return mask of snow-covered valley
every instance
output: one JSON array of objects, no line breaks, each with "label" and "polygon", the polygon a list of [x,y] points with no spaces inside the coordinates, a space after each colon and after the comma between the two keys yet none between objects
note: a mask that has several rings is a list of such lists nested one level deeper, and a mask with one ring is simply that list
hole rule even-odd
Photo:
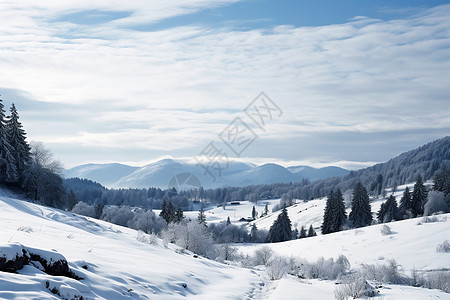
[{"label": "snow-covered valley", "polygon": [[[24,266],[17,274],[0,272],[0,299],[81,299],[133,299],[333,299],[336,280],[306,279],[287,274],[279,280],[270,280],[264,266],[242,267],[246,262],[229,262],[225,264],[197,256],[172,244],[165,246],[161,239],[150,237],[131,229],[18,200],[10,196],[1,196],[0,201],[0,220],[2,228],[0,235],[3,252],[11,243],[59,253],[67,259],[71,271],[83,279],[77,280],[65,277],[48,275],[32,265]],[[278,256],[314,261],[322,257],[326,259],[335,258],[342,254],[348,258],[352,268],[358,269],[363,264],[383,264],[395,258],[400,266],[400,271],[408,275],[413,268],[423,272],[450,268],[449,253],[436,252],[437,245],[448,239],[450,231],[450,214],[437,216],[436,222],[425,222],[420,218],[390,223],[392,235],[382,235],[380,231],[382,224],[359,229],[348,230],[328,235],[270,244],[233,244],[241,254],[251,257],[258,248],[269,246]],[[378,288],[378,299],[450,299],[450,295],[441,291],[403,285],[384,284]],[[288,208],[294,223],[320,224],[320,215],[323,211],[323,199],[317,199]],[[220,207],[205,211],[208,222],[225,221],[229,216],[236,225],[234,218],[249,217],[253,203],[244,202],[239,205],[228,205],[225,210]],[[256,221],[258,227],[265,227],[264,223],[270,223],[278,211]],[[280,200],[261,200],[257,206],[257,211],[262,210],[267,203],[270,208]],[[295,217],[294,210],[301,210],[299,214]],[[51,292],[51,288],[56,288],[57,294]]]}]

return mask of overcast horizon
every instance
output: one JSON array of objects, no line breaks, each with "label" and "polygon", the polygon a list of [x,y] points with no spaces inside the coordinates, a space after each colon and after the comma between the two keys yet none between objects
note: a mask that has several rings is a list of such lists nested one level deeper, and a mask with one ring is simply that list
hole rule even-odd
[{"label": "overcast horizon", "polygon": [[[86,163],[104,163],[115,162],[138,166],[164,158],[191,158],[199,155],[212,142],[233,159],[259,164],[276,163],[286,166],[303,165],[318,167],[333,165],[349,169],[357,169],[386,161],[404,152],[445,136],[450,133],[449,86],[450,54],[450,1],[364,1],[334,2],[330,0],[312,1],[223,0],[153,1],[151,8],[147,1],[71,1],[57,2],[46,0],[32,2],[0,0],[0,93],[7,112],[11,103],[15,103],[29,141],[42,141],[67,168]],[[237,119],[245,122],[254,139],[239,151],[226,146],[227,130]],[[268,95],[273,114],[262,125],[244,110],[262,92]]]}]

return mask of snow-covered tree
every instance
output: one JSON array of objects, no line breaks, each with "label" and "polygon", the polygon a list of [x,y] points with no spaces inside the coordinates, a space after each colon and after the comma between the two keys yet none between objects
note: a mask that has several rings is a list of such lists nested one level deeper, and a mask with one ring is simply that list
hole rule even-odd
[{"label": "snow-covered tree", "polygon": [[204,224],[202,225],[207,226],[206,223],[206,218],[203,207],[201,207],[201,208],[198,215],[198,223],[200,224]]},{"label": "snow-covered tree", "polygon": [[164,219],[168,224],[175,221],[176,219],[175,211],[173,205],[171,201],[168,201],[164,200],[162,204],[162,209],[160,213],[160,217]]},{"label": "snow-covered tree", "polygon": [[408,187],[406,187],[404,191],[401,200],[400,198],[399,215],[400,219],[406,219],[411,217],[412,215],[412,206],[411,195],[410,191]]},{"label": "snow-covered tree", "polygon": [[14,104],[12,104],[10,110],[11,115],[6,121],[6,128],[8,140],[13,152],[12,152],[16,165],[17,172],[20,180],[21,179],[26,168],[31,162],[31,158],[30,147],[26,141],[26,134],[21,123],[20,122],[18,113]]},{"label": "snow-covered tree", "polygon": [[397,203],[394,196],[390,195],[388,199],[381,205],[380,209],[377,214],[377,218],[380,222],[384,222],[384,223],[393,221],[398,220],[398,210]]},{"label": "snow-covered tree", "polygon": [[286,208],[283,208],[281,213],[279,214],[277,218],[273,223],[269,230],[269,233],[267,237],[267,242],[280,242],[290,240],[292,237],[292,231],[291,222],[287,213],[287,212]]},{"label": "snow-covered tree", "polygon": [[371,207],[369,201],[369,196],[365,188],[360,181],[358,182],[355,187],[353,191],[351,207],[351,211],[349,216],[349,220],[353,222],[353,226],[358,227],[363,227],[371,224],[372,220]]},{"label": "snow-covered tree", "polygon": [[446,166],[444,165],[435,175],[433,179],[433,190],[439,191],[444,193],[445,195],[449,195],[450,193],[450,169]]},{"label": "snow-covered tree", "polygon": [[332,204],[331,225],[331,230],[332,232],[336,232],[341,231],[347,219],[343,195],[340,189],[337,189],[336,193],[334,195]]},{"label": "snow-covered tree", "polygon": [[308,231],[308,237],[312,237],[317,236],[317,234],[314,229],[312,225],[313,224],[311,224]]},{"label": "snow-covered tree", "polygon": [[438,212],[444,213],[449,212],[450,209],[447,202],[446,203],[445,195],[443,192],[437,191],[430,191],[428,194],[428,199],[425,205],[424,206],[424,215],[428,216],[433,214],[434,213],[440,213]]},{"label": "snow-covered tree", "polygon": [[184,218],[184,216],[182,208],[179,205],[175,214],[175,221],[177,222],[181,222]]},{"label": "snow-covered tree", "polygon": [[0,98],[0,183],[13,183],[19,181],[19,172],[17,168],[17,163],[14,154],[14,150],[10,143],[7,127],[5,124],[5,114],[3,102]]},{"label": "snow-covered tree", "polygon": [[258,230],[256,225],[254,224],[252,224],[251,231],[250,230],[250,235],[252,242],[256,241],[257,236],[258,232],[257,232]]},{"label": "snow-covered tree", "polygon": [[304,226],[301,226],[301,227],[298,238],[300,239],[303,238],[307,237],[307,234],[305,229]]},{"label": "snow-covered tree", "polygon": [[412,194],[412,211],[413,217],[416,217],[420,215],[423,215],[424,211],[424,207],[427,197],[427,191],[423,183],[422,177],[419,175],[417,178]]},{"label": "snow-covered tree", "polygon": [[252,219],[255,220],[257,216],[257,214],[255,206],[253,206],[252,211]]},{"label": "snow-covered tree", "polygon": [[322,234],[327,234],[333,232],[331,229],[332,215],[332,209],[335,196],[333,191],[331,191],[327,198],[326,205],[324,211],[323,221],[322,224],[321,228]]}]

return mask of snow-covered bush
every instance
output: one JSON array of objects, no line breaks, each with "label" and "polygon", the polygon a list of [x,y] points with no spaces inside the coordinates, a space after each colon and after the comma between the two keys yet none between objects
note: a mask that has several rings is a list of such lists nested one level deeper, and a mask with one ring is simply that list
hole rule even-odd
[{"label": "snow-covered bush", "polygon": [[364,264],[362,265],[361,274],[363,277],[369,280],[373,280],[378,282],[387,283],[399,284],[404,283],[407,281],[405,277],[400,274],[400,267],[395,259],[390,259],[387,265],[368,265]]},{"label": "snow-covered bush", "polygon": [[363,277],[358,274],[351,274],[342,278],[341,284],[336,287],[334,291],[335,299],[340,300],[352,299],[356,299],[364,297],[371,297],[376,296],[377,292]]},{"label": "snow-covered bush", "polygon": [[448,204],[445,198],[445,196],[443,192],[435,191],[430,191],[428,195],[428,200],[424,206],[424,214],[425,216],[429,216],[435,213],[444,213],[448,211]]},{"label": "snow-covered bush", "polygon": [[438,289],[443,291],[447,293],[450,293],[450,272],[448,271],[433,271],[427,274],[425,282],[424,287],[431,289]]},{"label": "snow-covered bush", "polygon": [[270,248],[267,246],[265,246],[260,248],[255,251],[253,260],[255,265],[263,265],[267,266],[270,261],[274,255],[274,251]]},{"label": "snow-covered bush", "polygon": [[333,258],[325,259],[322,257],[316,260],[315,262],[301,261],[297,262],[300,264],[299,269],[299,275],[303,277],[312,279],[316,278],[327,279],[335,279],[347,273],[350,268],[350,264],[348,260],[344,255],[340,255],[335,261]]},{"label": "snow-covered bush", "polygon": [[95,209],[93,205],[89,205],[84,202],[79,202],[73,207],[72,212],[74,213],[89,217],[95,217],[96,214]]},{"label": "snow-covered bush", "polygon": [[184,249],[189,250],[197,254],[211,257],[215,257],[214,241],[211,234],[206,226],[195,221],[189,221],[191,222],[170,223],[167,228],[162,234],[164,243],[166,246],[168,242],[173,243]]},{"label": "snow-covered bush", "polygon": [[380,231],[383,236],[387,235],[391,235],[393,234],[390,227],[387,225],[383,225],[380,229]]},{"label": "snow-covered bush", "polygon": [[448,240],[446,240],[440,244],[437,245],[436,250],[438,252],[450,252],[450,244]]},{"label": "snow-covered bush", "polygon": [[158,239],[156,234],[152,232],[151,234],[147,234],[144,232],[140,230],[137,233],[137,241],[141,242],[142,243],[153,245],[157,245],[158,243]]},{"label": "snow-covered bush", "polygon": [[230,244],[226,243],[227,244],[222,244],[216,245],[215,250],[216,248],[216,260],[221,262],[226,261],[232,261],[236,259],[238,257],[237,248],[230,246]]},{"label": "snow-covered bush", "polygon": [[286,261],[283,257],[277,256],[276,257],[272,259],[266,267],[266,272],[270,279],[271,280],[278,280],[282,278],[286,273],[287,269],[287,263]]}]

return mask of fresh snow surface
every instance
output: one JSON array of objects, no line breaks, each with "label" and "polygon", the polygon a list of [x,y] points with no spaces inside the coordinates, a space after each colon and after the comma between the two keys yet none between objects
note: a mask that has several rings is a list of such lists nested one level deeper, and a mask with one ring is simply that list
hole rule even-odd
[{"label": "fresh snow surface", "polygon": [[[239,201],[239,204],[233,205],[229,202],[226,204],[225,209],[221,206],[212,206],[204,208],[207,223],[216,223],[226,221],[229,216],[231,223],[236,225],[243,224],[247,224],[247,222],[238,221],[242,218],[251,218],[253,206],[254,206],[259,216],[264,212],[265,205],[268,205],[269,214],[272,210],[273,206],[279,203],[279,199],[272,199],[270,200],[259,200],[256,204],[252,202],[246,201]],[[198,216],[198,211],[187,211],[183,213],[187,217],[191,219],[196,219]]]},{"label": "fresh snow surface", "polygon": [[[26,266],[16,274],[0,272],[0,299],[62,299],[49,291],[55,286],[63,297],[70,299],[77,295],[82,295],[88,299],[178,299],[182,298],[203,299],[242,299],[251,298],[253,294],[261,288],[261,279],[252,271],[222,264],[203,258],[194,258],[192,253],[176,254],[177,247],[170,245],[167,250],[158,239],[158,245],[150,245],[137,242],[137,231],[96,220],[92,220],[72,214],[6,197],[0,197],[0,236],[1,246],[19,243],[25,246],[59,253],[67,259],[71,270],[84,279],[80,281],[64,277],[50,276],[31,266]],[[5,246],[7,257],[14,255],[16,246]],[[49,288],[45,288],[47,280]]]},{"label": "fresh snow surface", "polygon": [[[0,272],[0,299],[71,299],[81,295],[88,299],[291,299],[334,300],[335,282],[326,280],[307,280],[288,275],[277,281],[270,281],[262,268],[250,270],[222,264],[203,258],[194,258],[192,253],[182,252],[174,245],[164,247],[158,238],[156,246],[137,241],[138,232],[131,229],[18,200],[10,194],[0,190],[0,248],[7,257],[15,256],[20,247],[39,249],[65,256],[73,273],[85,279],[79,281],[64,277],[47,275],[34,266],[26,266],[16,274]],[[450,267],[449,253],[436,253],[436,246],[450,237],[450,214],[437,216],[440,222],[424,223],[421,218],[389,223],[393,234],[384,237],[380,232],[381,224],[369,227],[287,242],[270,244],[234,244],[241,253],[252,254],[258,247],[269,246],[279,255],[315,260],[320,257],[337,258],[341,253],[348,257],[353,269],[357,269],[361,263],[372,264],[382,264],[395,257],[407,275],[412,268],[425,271]],[[270,212],[279,199],[260,201],[256,204],[244,201],[237,205],[227,205],[225,210],[221,207],[206,208],[207,222],[222,222],[229,217],[233,224],[247,224],[238,219],[250,217],[253,204],[260,215],[267,202]],[[384,285],[380,290],[380,296],[372,299],[395,300],[450,299],[450,295],[441,291],[398,285]],[[319,199],[306,202],[301,201],[287,209],[293,224],[320,227],[326,199]],[[258,227],[268,229],[279,212],[275,212],[255,221]],[[383,200],[375,199],[372,203],[372,212],[377,211]],[[189,218],[196,218],[199,212],[185,212]],[[62,297],[50,293],[51,288],[56,288]],[[400,195],[403,187],[399,187],[396,194]]]},{"label": "fresh snow surface", "polygon": [[274,250],[277,254],[287,257],[297,257],[311,260],[315,260],[321,257],[327,258],[336,258],[341,254],[345,255],[350,261],[352,268],[357,268],[362,264],[384,264],[390,259],[396,259],[409,276],[413,268],[420,270],[450,269],[450,254],[436,252],[437,245],[450,238],[450,214],[436,216],[439,222],[426,223],[419,218],[387,223],[393,233],[392,235],[381,235],[382,224],[301,239],[278,243],[266,244],[249,244],[237,246],[242,253],[251,254],[260,247],[267,246]]}]

